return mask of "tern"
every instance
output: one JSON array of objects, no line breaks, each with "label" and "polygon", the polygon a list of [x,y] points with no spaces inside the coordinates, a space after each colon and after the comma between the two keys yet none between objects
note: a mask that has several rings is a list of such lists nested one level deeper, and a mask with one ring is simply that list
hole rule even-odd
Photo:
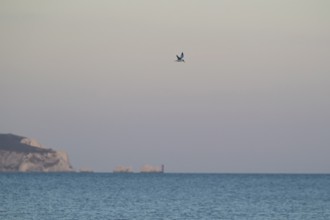
[{"label": "tern", "polygon": [[186,61],[182,58],[184,57],[184,53],[182,51],[180,58],[177,54],[176,56],[177,58],[176,62],[184,62]]}]

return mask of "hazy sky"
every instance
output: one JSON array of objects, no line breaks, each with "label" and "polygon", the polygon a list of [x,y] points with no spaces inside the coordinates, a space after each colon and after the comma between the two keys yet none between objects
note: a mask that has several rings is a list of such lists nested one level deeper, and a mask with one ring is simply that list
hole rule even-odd
[{"label": "hazy sky", "polygon": [[[36,138],[47,147],[66,150],[75,169],[90,168],[96,171],[111,171],[118,165],[132,166],[136,172],[145,164],[157,165],[165,164],[167,172],[330,172],[330,1],[326,0],[197,0],[143,0],[137,1],[119,0],[115,1],[101,0],[90,1],[76,0],[34,0],[28,1],[0,0],[0,133],[11,133]],[[173,62],[181,51],[185,52],[186,63]]]}]

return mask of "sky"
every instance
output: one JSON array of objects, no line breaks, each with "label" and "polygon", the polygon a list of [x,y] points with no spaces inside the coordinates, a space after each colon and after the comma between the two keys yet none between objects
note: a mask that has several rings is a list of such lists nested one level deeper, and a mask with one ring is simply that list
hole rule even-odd
[{"label": "sky", "polygon": [[[267,173],[330,173],[330,12],[330,0],[278,0],[274,1],[254,0],[180,0],[142,0],[138,1],[120,0],[66,0],[0,0],[0,133],[10,133],[35,138],[46,147],[66,151],[74,168],[91,169],[98,172],[112,172],[117,165],[130,166],[137,172],[144,164],[157,165],[165,164],[165,172]],[[175,62],[175,54],[185,53],[185,63]]]}]

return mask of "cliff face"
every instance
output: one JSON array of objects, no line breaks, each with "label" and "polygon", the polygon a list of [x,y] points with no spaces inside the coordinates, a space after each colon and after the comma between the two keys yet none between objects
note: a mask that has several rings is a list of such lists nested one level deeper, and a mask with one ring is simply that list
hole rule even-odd
[{"label": "cliff face", "polygon": [[36,140],[11,134],[0,134],[0,172],[72,172],[73,169],[69,161],[68,156],[65,152],[57,151],[50,149],[43,148]]}]

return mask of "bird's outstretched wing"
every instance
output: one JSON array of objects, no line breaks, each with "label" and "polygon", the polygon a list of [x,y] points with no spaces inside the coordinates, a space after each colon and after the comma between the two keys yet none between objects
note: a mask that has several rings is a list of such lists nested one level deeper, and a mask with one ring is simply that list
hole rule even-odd
[{"label": "bird's outstretched wing", "polygon": [[180,59],[181,57],[181,60],[184,56],[184,53],[182,51]]},{"label": "bird's outstretched wing", "polygon": [[176,56],[179,61],[181,59],[177,54]]}]

